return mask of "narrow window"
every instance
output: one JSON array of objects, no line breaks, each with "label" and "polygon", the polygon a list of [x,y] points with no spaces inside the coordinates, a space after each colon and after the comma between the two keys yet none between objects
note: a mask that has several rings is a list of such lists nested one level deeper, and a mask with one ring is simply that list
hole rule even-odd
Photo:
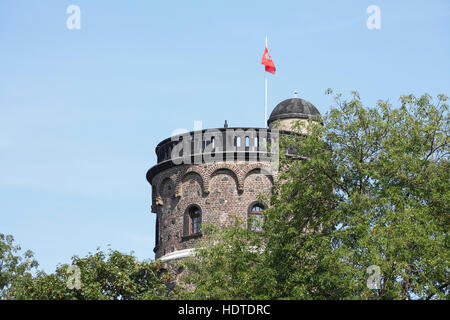
[{"label": "narrow window", "polygon": [[264,207],[260,204],[255,204],[253,205],[252,205],[249,211],[249,215],[248,224],[249,229],[259,232],[264,231],[262,230],[263,222],[263,217],[262,213],[264,209]]},{"label": "narrow window", "polygon": [[156,220],[156,226],[155,241],[157,247],[159,244],[159,218],[157,215]]},{"label": "narrow window", "polygon": [[199,207],[195,206],[194,206],[189,210],[190,224],[190,234],[193,235],[200,233],[201,217],[201,210]]}]

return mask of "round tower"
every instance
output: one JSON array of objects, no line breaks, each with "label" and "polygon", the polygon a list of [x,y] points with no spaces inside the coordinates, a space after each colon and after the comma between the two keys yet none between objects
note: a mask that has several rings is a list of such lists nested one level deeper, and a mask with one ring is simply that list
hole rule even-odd
[{"label": "round tower", "polygon": [[[228,128],[228,124],[223,128],[193,131],[163,140],[156,146],[157,164],[148,170],[147,179],[152,187],[152,210],[156,215],[155,258],[165,261],[182,258],[191,254],[197,238],[202,237],[201,225],[205,223],[223,227],[231,223],[236,216],[246,223],[250,218],[262,220],[262,212],[269,204],[258,200],[260,195],[270,196],[273,185],[277,175],[273,168],[278,156],[273,146],[278,144],[279,135],[288,134],[294,119],[305,120],[318,114],[317,108],[303,99],[287,99],[276,106],[268,121],[269,128]],[[280,118],[281,129],[272,128],[272,124]],[[259,230],[255,224],[247,227]]]}]

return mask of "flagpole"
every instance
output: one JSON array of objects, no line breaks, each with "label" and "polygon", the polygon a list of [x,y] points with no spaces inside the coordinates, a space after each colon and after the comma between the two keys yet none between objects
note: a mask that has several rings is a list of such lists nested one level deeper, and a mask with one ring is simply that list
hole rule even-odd
[{"label": "flagpole", "polygon": [[264,129],[267,125],[267,75],[265,75],[265,118]]},{"label": "flagpole", "polygon": [[[265,119],[264,128],[267,127],[267,76],[266,72],[264,72],[265,76]],[[265,41],[265,47],[267,48],[268,43],[267,36],[266,34]]]}]

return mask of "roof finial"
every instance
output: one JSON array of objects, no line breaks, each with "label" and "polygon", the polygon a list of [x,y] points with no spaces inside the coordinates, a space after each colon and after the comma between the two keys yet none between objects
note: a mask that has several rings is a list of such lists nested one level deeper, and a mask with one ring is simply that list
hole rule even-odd
[{"label": "roof finial", "polygon": [[228,124],[226,119],[225,121],[224,126],[224,128],[228,128]]},{"label": "roof finial", "polygon": [[298,92],[296,88],[294,91],[294,98],[298,98],[297,97]]}]

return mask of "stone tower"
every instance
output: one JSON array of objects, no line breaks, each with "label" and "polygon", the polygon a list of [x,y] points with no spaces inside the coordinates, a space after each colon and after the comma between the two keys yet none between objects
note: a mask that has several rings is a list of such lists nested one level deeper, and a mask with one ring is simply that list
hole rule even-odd
[{"label": "stone tower", "polygon": [[[194,131],[162,140],[156,147],[157,164],[148,170],[146,178],[152,187],[152,210],[156,215],[155,258],[164,261],[182,258],[191,254],[194,247],[195,240],[202,236],[200,229],[201,223],[212,223],[222,228],[232,221],[235,216],[246,222],[251,214],[256,219],[261,218],[261,213],[269,204],[258,201],[260,194],[269,196],[275,179],[274,160],[278,155],[273,147],[277,144],[279,136],[290,133],[292,123],[296,120],[305,121],[320,114],[310,102],[297,98],[285,100],[277,105],[271,114],[268,123],[268,128],[248,128],[244,127],[234,128],[222,128]],[[279,126],[276,130],[273,125],[279,119]],[[248,227],[259,229],[257,225]]]}]

